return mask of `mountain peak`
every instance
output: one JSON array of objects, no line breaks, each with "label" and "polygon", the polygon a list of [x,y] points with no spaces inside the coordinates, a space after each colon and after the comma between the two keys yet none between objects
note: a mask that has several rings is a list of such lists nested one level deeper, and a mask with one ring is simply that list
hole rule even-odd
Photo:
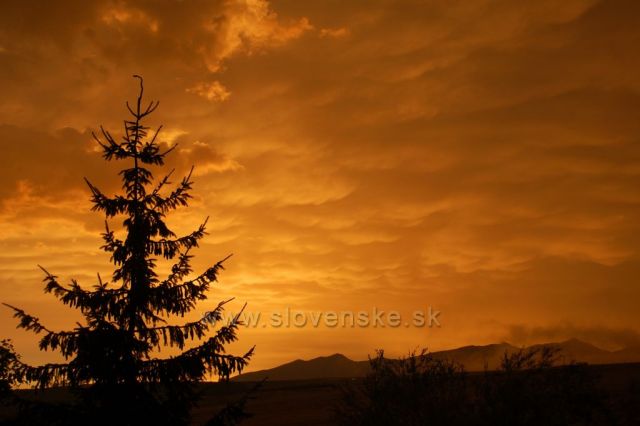
[{"label": "mountain peak", "polygon": [[602,349],[590,343],[581,340],[576,338],[572,338],[561,342],[557,345],[563,348],[579,349],[581,350],[598,351],[607,352]]},{"label": "mountain peak", "polygon": [[327,356],[323,357],[319,357],[321,358],[337,360],[350,360],[349,358],[344,355],[340,353],[334,353],[334,354]]}]

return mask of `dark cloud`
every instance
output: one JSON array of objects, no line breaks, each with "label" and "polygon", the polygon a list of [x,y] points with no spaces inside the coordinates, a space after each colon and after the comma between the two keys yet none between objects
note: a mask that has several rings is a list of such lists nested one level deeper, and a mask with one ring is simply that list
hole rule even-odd
[{"label": "dark cloud", "polygon": [[[9,125],[0,125],[0,139],[4,145],[2,165],[0,169],[0,178],[3,184],[0,190],[0,203],[9,203],[26,195],[48,201],[77,199],[79,193],[84,193],[88,198],[88,189],[83,179],[85,177],[98,186],[106,193],[117,191],[119,187],[118,171],[122,164],[117,161],[105,164],[98,144],[94,139],[90,130],[80,132],[71,128],[60,129],[54,132],[47,132],[31,128],[26,128]],[[190,139],[189,135],[183,134],[163,144],[166,151],[170,145],[177,144],[175,152],[167,157],[167,166],[155,172],[159,175],[174,168],[177,176],[187,173],[192,166],[196,166],[195,175],[202,175],[212,172],[221,172],[238,169],[240,165],[208,144]],[[117,129],[113,134],[116,138],[120,137]],[[96,129],[97,134],[102,138],[100,131]]]},{"label": "dark cloud", "polygon": [[82,133],[70,128],[62,129],[52,133],[42,131],[36,128],[24,128],[5,124],[0,126],[0,138],[3,144],[3,158],[0,170],[0,177],[3,183],[0,198],[4,201],[16,194],[20,187],[24,190],[28,190],[39,195],[54,198],[68,191],[81,189],[84,184],[81,177],[90,175],[92,171],[104,169],[103,163],[98,153],[92,150],[91,138],[90,134]]}]

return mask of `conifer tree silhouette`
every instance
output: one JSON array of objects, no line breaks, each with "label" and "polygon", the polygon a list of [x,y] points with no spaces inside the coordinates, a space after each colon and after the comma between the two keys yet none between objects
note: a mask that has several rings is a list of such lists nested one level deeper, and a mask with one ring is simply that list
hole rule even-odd
[{"label": "conifer tree silhouette", "polygon": [[[192,272],[190,252],[205,235],[206,220],[197,230],[178,238],[165,223],[165,214],[179,207],[187,206],[192,188],[191,172],[167,195],[161,195],[173,172],[155,183],[149,167],[163,165],[166,156],[175,146],[163,151],[156,141],[162,125],[153,133],[142,121],[158,108],[159,102],[152,102],[145,108],[142,104],[144,88],[142,77],[135,75],[141,85],[135,106],[126,105],[131,117],[124,122],[124,136],[120,142],[101,126],[101,136],[92,135],[101,146],[105,161],[122,160],[129,163],[121,172],[123,194],[109,197],[85,178],[92,195],[93,210],[106,214],[103,251],[110,254],[114,269],[111,282],[104,281],[98,276],[94,289],[87,289],[74,280],[67,286],[60,283],[57,277],[43,268],[46,293],[51,293],[66,305],[79,310],[85,319],[72,330],[56,332],[43,325],[38,318],[10,305],[21,328],[41,334],[39,349],[59,351],[67,362],[35,366],[19,363],[17,374],[22,380],[41,388],[68,386],[81,392],[80,404],[73,411],[90,415],[92,424],[183,424],[188,422],[189,409],[195,400],[194,384],[203,380],[211,374],[224,378],[243,369],[253,353],[253,348],[241,356],[226,354],[225,345],[236,340],[237,328],[242,324],[239,313],[229,322],[216,329],[216,323],[221,322],[226,301],[221,302],[199,320],[171,326],[168,321],[173,317],[181,317],[193,310],[198,302],[207,298],[207,292],[223,267],[224,258],[193,279],[187,279]],[[155,271],[157,258],[173,261],[170,274],[162,280]],[[123,239],[119,239],[107,220],[124,216],[122,224]],[[181,349],[180,355],[159,358],[156,350],[166,346]],[[185,350],[188,341],[197,341],[197,346]]]}]

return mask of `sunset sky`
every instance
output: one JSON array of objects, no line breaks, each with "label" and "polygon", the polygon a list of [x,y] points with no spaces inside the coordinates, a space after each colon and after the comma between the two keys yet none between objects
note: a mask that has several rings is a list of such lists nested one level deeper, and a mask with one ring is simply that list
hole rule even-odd
[{"label": "sunset sky", "polygon": [[[110,277],[109,257],[99,250],[104,217],[92,211],[84,176],[110,194],[119,191],[118,164],[105,164],[90,135],[101,125],[119,134],[127,112],[124,103],[137,95],[136,73],[144,76],[147,97],[161,102],[147,124],[164,126],[160,141],[178,146],[169,165],[182,175],[195,164],[194,203],[167,219],[177,231],[188,232],[209,215],[209,235],[194,256],[196,272],[233,253],[200,313],[225,298],[236,297],[230,308],[267,314],[288,308],[307,312],[397,310],[404,315],[431,306],[440,311],[441,328],[242,328],[236,352],[257,345],[251,371],[284,362],[339,352],[359,360],[379,347],[398,355],[417,347],[440,349],[505,341],[518,345],[576,337],[610,349],[640,344],[640,117],[640,2],[632,0],[432,1],[404,0],[63,1],[15,0],[0,5],[0,300],[23,308],[54,329],[72,329],[79,315],[43,292],[41,265],[66,281],[74,277],[87,287],[95,284],[96,271]],[[58,358],[39,352],[32,334],[16,329],[9,310],[0,310],[0,337],[11,337],[26,361],[36,363]]]}]

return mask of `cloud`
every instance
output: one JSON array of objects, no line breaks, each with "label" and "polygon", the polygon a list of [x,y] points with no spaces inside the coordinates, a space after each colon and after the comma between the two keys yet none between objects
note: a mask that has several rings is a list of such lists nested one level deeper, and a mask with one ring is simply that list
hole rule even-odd
[{"label": "cloud", "polygon": [[634,329],[621,327],[615,328],[600,326],[584,327],[569,323],[537,327],[531,327],[524,325],[517,325],[511,326],[509,332],[506,337],[508,341],[526,345],[528,344],[535,343],[566,340],[572,338],[577,338],[594,344],[617,349],[640,346],[640,333]]},{"label": "cloud", "polygon": [[[80,204],[80,199],[88,198],[89,194],[83,176],[87,178],[102,189],[106,193],[116,192],[120,185],[116,177],[121,163],[117,161],[105,163],[96,142],[88,130],[81,132],[71,128],[61,129],[52,133],[8,125],[0,125],[0,138],[7,144],[4,153],[5,164],[0,170],[0,177],[4,184],[0,191],[0,200],[5,210],[19,211],[19,206],[26,207],[40,203],[65,203],[59,200]],[[159,175],[174,168],[177,174],[184,174],[194,165],[196,177],[209,173],[241,170],[242,166],[235,160],[213,148],[210,144],[193,140],[191,135],[186,132],[169,130],[167,134],[160,133],[159,139],[167,148],[177,142],[179,148],[167,156],[167,166],[154,172]],[[25,147],[30,149],[25,156]],[[117,131],[113,135],[119,137]]]},{"label": "cloud", "polygon": [[[173,98],[188,90],[210,101],[227,99],[231,91],[223,86],[213,75],[224,71],[224,62],[238,55],[256,55],[286,45],[302,36],[313,28],[306,17],[283,21],[265,0],[194,1],[183,4],[100,0],[81,5],[69,0],[52,7],[38,3],[8,2],[1,19],[0,42],[4,49],[0,57],[3,71],[0,86],[8,99],[0,109],[0,115],[13,124],[24,125],[36,118],[50,129],[65,127],[84,128],[87,117],[100,117],[107,124],[117,123],[115,103],[104,102],[114,93],[129,93],[133,85],[130,80],[131,74],[141,74],[167,97]],[[66,107],[79,104],[87,106],[82,112]],[[46,111],[38,107],[42,102],[51,105]],[[51,79],[38,72],[45,68]],[[35,79],[39,85],[28,85]]]},{"label": "cloud", "polygon": [[221,173],[221,172],[241,170],[243,168],[241,164],[225,155],[220,153],[210,145],[202,142],[197,141],[187,145],[183,148],[178,148],[178,155],[176,159],[181,166],[180,169],[185,170],[191,165],[195,166],[194,176],[201,176],[211,172]]},{"label": "cloud", "polygon": [[5,201],[16,192],[23,195],[29,193],[50,199],[54,199],[68,191],[81,190],[84,185],[82,177],[91,175],[93,170],[105,169],[103,162],[98,153],[92,149],[94,145],[89,134],[68,128],[51,133],[29,128],[6,125],[0,125],[0,138],[4,145],[4,161],[0,174],[3,184],[0,193],[0,200]]},{"label": "cloud", "polygon": [[210,101],[217,101],[222,102],[229,98],[231,94],[219,81],[215,81],[210,83],[199,83],[191,88],[185,89],[189,93],[193,93],[197,95],[205,98]]},{"label": "cloud", "polygon": [[338,28],[324,28],[320,29],[319,33],[320,37],[335,38],[341,38],[345,37],[349,35],[349,31],[348,28],[342,27]]},{"label": "cloud", "polygon": [[217,41],[209,46],[204,45],[205,59],[208,69],[213,72],[218,71],[222,61],[230,57],[237,52],[244,51],[251,54],[269,47],[280,46],[291,40],[298,38],[306,32],[313,28],[306,17],[287,24],[280,23],[277,13],[270,9],[270,4],[265,0],[249,0],[245,1],[224,1],[223,13],[204,22],[204,31]]},{"label": "cloud", "polygon": [[[640,164],[640,81],[637,74],[637,1],[541,1],[522,4],[506,1],[479,1],[462,5],[432,1],[271,1],[114,2],[106,1],[56,4],[8,2],[0,19],[0,88],[3,92],[0,135],[4,151],[0,170],[3,229],[32,230],[14,274],[27,270],[38,257],[55,258],[46,246],[59,251],[65,236],[37,237],[54,221],[64,233],[78,223],[87,232],[100,229],[100,218],[86,213],[83,174],[115,192],[118,185],[93,148],[88,130],[101,124],[117,133],[125,110],[123,102],[138,93],[132,73],[144,74],[147,98],[162,101],[148,125],[166,124],[159,138],[165,145],[178,144],[167,165],[181,175],[195,164],[194,204],[168,219],[185,230],[210,214],[210,236],[195,258],[197,270],[231,252],[236,254],[222,282],[230,284],[229,292],[267,309],[278,303],[329,309],[336,306],[384,304],[409,310],[426,303],[442,306],[446,321],[440,334],[368,334],[361,353],[380,346],[427,342],[431,348],[496,341],[512,323],[527,325],[522,338],[593,337],[611,345],[625,342],[622,330],[633,329],[639,318],[634,302],[637,298]],[[612,305],[601,325],[591,320],[605,299]],[[326,336],[315,335],[304,345],[316,351],[326,343]],[[4,238],[4,264],[9,265],[14,233]],[[88,277],[99,262],[91,256],[80,272]],[[75,263],[62,259],[56,266],[72,273]],[[82,251],[98,245],[87,236]]]}]

